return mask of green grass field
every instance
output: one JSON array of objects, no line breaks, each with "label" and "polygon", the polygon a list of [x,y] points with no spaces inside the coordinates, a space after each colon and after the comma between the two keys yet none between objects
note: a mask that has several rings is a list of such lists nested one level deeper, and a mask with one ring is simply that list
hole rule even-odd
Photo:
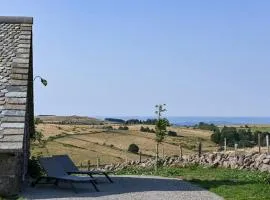
[{"label": "green grass field", "polygon": [[270,186],[269,182],[270,178],[270,174],[258,172],[242,170],[238,170],[219,168],[204,168],[200,166],[190,166],[183,168],[170,167],[166,167],[160,168],[155,174],[154,169],[132,168],[125,169],[117,172],[117,174],[148,175],[157,175],[167,177],[174,177],[183,179],[204,188],[221,196],[228,200],[243,200],[254,199],[259,200],[266,199],[270,199]]}]

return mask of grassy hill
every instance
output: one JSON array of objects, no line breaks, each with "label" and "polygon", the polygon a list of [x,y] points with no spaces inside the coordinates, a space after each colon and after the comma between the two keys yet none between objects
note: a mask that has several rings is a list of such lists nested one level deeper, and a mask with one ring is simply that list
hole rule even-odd
[{"label": "grassy hill", "polygon": [[78,124],[93,125],[97,125],[102,124],[105,122],[103,121],[98,119],[85,116],[75,116],[77,115],[69,116],[64,116],[46,115],[38,115],[40,116],[36,116],[36,120],[37,118],[40,120],[44,123],[62,124]]},{"label": "grassy hill", "polygon": [[[111,124],[113,130],[107,129],[108,125],[67,125],[57,124],[41,123],[36,126],[36,130],[41,132],[44,136],[43,140],[44,140],[43,144],[32,144],[31,151],[32,155],[44,155],[69,154],[78,165],[82,163],[86,164],[88,160],[94,165],[99,157],[101,164],[106,164],[122,162],[126,160],[139,160],[139,155],[127,152],[128,147],[132,142],[138,145],[142,154],[142,158],[146,158],[155,155],[155,133],[140,132],[141,125],[130,125],[128,130],[118,130],[119,125]],[[178,132],[176,137],[167,136],[166,138],[160,147],[160,155],[162,156],[164,148],[164,155],[170,156],[173,155],[179,155],[179,144],[181,144],[183,148],[183,154],[187,154],[194,153],[198,140],[202,141],[203,145],[203,150],[208,151],[216,150],[216,145],[210,141],[211,132],[209,131],[198,130],[178,127],[169,127],[168,129]],[[148,125],[143,125],[153,129],[155,126]]]}]

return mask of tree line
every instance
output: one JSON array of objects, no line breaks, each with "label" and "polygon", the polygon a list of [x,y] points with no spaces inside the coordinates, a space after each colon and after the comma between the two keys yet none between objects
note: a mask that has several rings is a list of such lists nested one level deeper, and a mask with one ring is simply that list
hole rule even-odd
[{"label": "tree line", "polygon": [[257,131],[252,131],[250,127],[246,126],[245,127],[241,126],[240,128],[227,126],[219,127],[213,124],[209,124],[201,122],[195,126],[196,128],[204,130],[209,130],[214,132],[211,136],[211,141],[212,141],[221,146],[223,146],[225,138],[226,138],[227,147],[228,146],[233,148],[234,144],[238,144],[239,147],[252,147],[258,145],[259,136],[262,145],[266,145],[266,135],[270,135],[270,132],[264,131],[265,132],[261,131],[255,130]]},{"label": "tree line", "polygon": [[[147,120],[132,119],[126,120],[114,118],[105,118],[106,122],[107,121],[118,123],[129,125],[142,124],[152,125],[156,125],[158,120],[159,119],[145,119]],[[165,123],[166,123],[168,127],[170,124],[168,120],[169,119],[164,118]]]}]

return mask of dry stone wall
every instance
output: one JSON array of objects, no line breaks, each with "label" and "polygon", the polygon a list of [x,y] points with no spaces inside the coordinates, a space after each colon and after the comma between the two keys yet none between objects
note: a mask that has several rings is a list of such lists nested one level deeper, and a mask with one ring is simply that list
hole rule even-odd
[{"label": "dry stone wall", "polygon": [[[159,164],[163,166],[177,166],[181,167],[186,166],[192,164],[197,164],[205,166],[214,167],[222,167],[226,168],[239,169],[258,170],[262,172],[270,172],[270,155],[264,154],[255,153],[251,153],[244,155],[236,155],[233,153],[228,154],[220,153],[207,153],[200,156],[196,155],[191,155],[181,157],[183,158],[175,157],[167,157],[159,160]],[[122,163],[116,164],[106,165],[103,170],[114,171],[124,169],[128,167],[134,166],[143,167],[153,167],[155,164],[155,159],[149,158],[141,162],[137,161],[130,161]]]}]

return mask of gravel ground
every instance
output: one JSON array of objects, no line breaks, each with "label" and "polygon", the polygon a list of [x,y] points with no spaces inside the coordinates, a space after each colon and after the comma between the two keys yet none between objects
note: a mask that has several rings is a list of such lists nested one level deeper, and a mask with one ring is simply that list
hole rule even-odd
[{"label": "gravel ground", "polygon": [[76,187],[79,193],[74,193],[69,184],[61,183],[58,187],[51,185],[38,185],[34,188],[29,186],[25,186],[21,195],[23,197],[27,199],[58,199],[65,200],[63,199],[76,200],[92,199],[99,200],[184,200],[182,199],[191,200],[219,200],[223,199],[215,194],[203,189],[181,180],[177,179],[165,178],[150,176],[112,176],[114,183],[110,184],[103,177],[98,177],[98,183],[97,185],[101,192],[95,192],[93,188],[90,184],[76,184]]}]

